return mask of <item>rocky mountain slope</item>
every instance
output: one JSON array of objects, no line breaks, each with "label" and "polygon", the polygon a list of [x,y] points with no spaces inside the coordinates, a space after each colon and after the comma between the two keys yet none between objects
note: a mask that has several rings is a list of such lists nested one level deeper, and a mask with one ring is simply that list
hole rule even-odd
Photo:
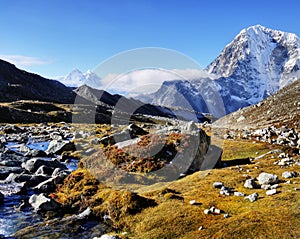
[{"label": "rocky mountain slope", "polygon": [[38,75],[26,72],[17,68],[13,65],[0,59],[0,102],[10,102],[20,100],[36,100],[49,102],[64,103],[73,103],[76,96],[72,90],[61,83],[57,81],[44,78]]},{"label": "rocky mountain slope", "polygon": [[290,128],[295,128],[298,132],[300,129],[300,79],[293,83],[283,88],[273,95],[269,97],[257,104],[244,108],[226,116],[216,121],[213,125],[217,127],[226,127],[234,129],[247,129],[253,128],[253,129],[265,127],[272,126],[280,127],[284,125]]},{"label": "rocky mountain slope", "polygon": [[[86,85],[82,85],[73,91],[80,97],[88,101],[93,104],[110,109],[115,109],[113,110],[129,114],[141,114],[158,116],[169,117],[173,117],[173,112],[166,108],[161,107],[148,104],[144,104],[143,102],[131,98],[127,98],[123,96],[116,94],[113,95],[103,90],[98,90],[90,87]],[[75,104],[80,103],[80,99],[77,103],[76,101]]]},{"label": "rocky mountain slope", "polygon": [[[168,106],[174,106],[185,107],[186,101],[193,107],[195,111],[207,112],[208,110],[203,103],[202,99],[209,99],[213,100],[210,95],[214,93],[219,92],[223,100],[226,113],[230,113],[242,107],[255,104],[274,93],[283,87],[293,82],[300,77],[300,39],[294,34],[270,29],[257,25],[243,30],[237,35],[231,43],[226,46],[222,52],[206,69],[207,72],[219,76],[213,83],[209,83],[207,79],[181,80],[164,83],[158,91],[150,95],[139,97],[139,99],[144,100],[149,103]],[[184,104],[178,99],[177,95],[183,95],[185,99]],[[207,84],[217,85],[208,91]]]}]

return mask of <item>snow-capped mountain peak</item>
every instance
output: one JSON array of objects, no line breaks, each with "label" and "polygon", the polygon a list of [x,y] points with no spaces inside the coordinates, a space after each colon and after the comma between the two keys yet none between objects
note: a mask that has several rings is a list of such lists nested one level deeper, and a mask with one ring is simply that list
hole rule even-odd
[{"label": "snow-capped mountain peak", "polygon": [[[277,30],[273,30],[260,25],[255,25],[242,30],[223,50],[221,53],[205,70],[210,74],[214,74],[220,76],[215,81],[219,86],[219,90],[224,102],[227,114],[240,108],[248,105],[255,104],[289,84],[300,78],[300,40],[297,35]],[[175,89],[171,84],[175,84],[171,82],[168,90],[165,83],[164,90],[160,90],[148,97],[144,97],[148,103],[162,103],[156,101],[161,100],[168,105],[175,106],[182,106],[178,102],[178,94],[170,93],[170,89]],[[203,82],[203,78],[189,82],[189,88],[194,90],[185,90],[184,95],[185,99],[193,105],[199,97],[205,97],[208,91],[203,90]],[[175,82],[178,93],[183,94],[183,89],[186,89],[187,82]],[[202,107],[203,102],[198,104],[193,108],[197,111],[205,112],[206,109]],[[169,92],[167,96],[165,92]]]},{"label": "snow-capped mountain peak", "polygon": [[101,78],[96,75],[93,71],[89,70],[84,74],[79,70],[75,68],[69,74],[65,76],[56,78],[58,80],[65,84],[65,85],[73,87],[79,87],[77,86],[87,85],[94,88],[99,88],[100,84]]}]

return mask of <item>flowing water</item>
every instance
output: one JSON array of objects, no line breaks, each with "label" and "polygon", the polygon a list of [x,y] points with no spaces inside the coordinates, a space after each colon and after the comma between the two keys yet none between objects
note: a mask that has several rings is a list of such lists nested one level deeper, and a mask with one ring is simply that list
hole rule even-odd
[{"label": "flowing water", "polygon": [[[0,205],[0,238],[4,237],[7,238],[12,238],[11,235],[20,229],[30,226],[43,221],[43,217],[34,212],[30,206],[26,206],[21,210],[17,208],[24,202],[28,202],[29,197],[35,192],[30,191],[25,195],[5,195],[4,200]],[[48,148],[49,142],[31,142],[25,145],[31,149],[43,150],[44,151]],[[72,171],[77,169],[77,162],[74,158],[65,163],[66,167],[67,165],[68,170]],[[8,142],[6,147],[20,154],[21,152],[18,151],[18,142]],[[50,160],[52,158],[44,158]],[[8,185],[3,187],[9,187],[9,183]]]}]

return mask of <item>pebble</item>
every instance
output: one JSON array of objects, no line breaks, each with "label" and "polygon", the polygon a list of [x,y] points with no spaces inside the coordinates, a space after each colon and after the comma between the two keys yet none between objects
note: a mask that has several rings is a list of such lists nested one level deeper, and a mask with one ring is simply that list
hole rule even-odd
[{"label": "pebble", "polygon": [[204,212],[204,214],[209,215],[207,214],[211,214],[211,211],[209,209],[205,209]]},{"label": "pebble", "polygon": [[246,195],[245,194],[241,192],[234,192],[234,196],[242,197]]},{"label": "pebble", "polygon": [[272,190],[267,190],[266,193],[266,195],[273,195],[277,193],[277,190],[275,189],[270,189]]},{"label": "pebble", "polygon": [[271,186],[271,189],[275,189],[279,187],[279,184],[275,184]]},{"label": "pebble", "polygon": [[189,204],[192,205],[196,204],[196,200],[193,200],[189,201]]},{"label": "pebble", "polygon": [[222,182],[214,182],[213,185],[214,188],[222,188],[223,184]]}]

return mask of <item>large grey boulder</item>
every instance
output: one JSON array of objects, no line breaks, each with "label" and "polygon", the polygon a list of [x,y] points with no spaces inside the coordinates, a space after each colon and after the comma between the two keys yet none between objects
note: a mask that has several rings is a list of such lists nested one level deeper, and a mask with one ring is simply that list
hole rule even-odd
[{"label": "large grey boulder", "polygon": [[42,182],[35,187],[33,188],[36,190],[40,192],[50,193],[51,192],[55,191],[57,184],[59,184],[63,183],[63,178],[59,176],[54,177],[50,178],[47,180]]},{"label": "large grey boulder", "polygon": [[55,169],[54,167],[50,167],[43,165],[41,166],[36,170],[35,175],[42,175],[51,176],[53,172]]},{"label": "large grey boulder", "polygon": [[269,185],[276,184],[278,181],[278,176],[274,174],[266,173],[264,173],[264,172],[260,174],[257,179],[258,179],[259,184],[262,185],[266,185],[271,184]]},{"label": "large grey boulder", "polygon": [[42,193],[38,195],[35,194],[30,197],[29,200],[30,205],[33,207],[36,212],[44,212],[57,210],[60,206],[57,202],[50,198],[45,196],[46,195]]},{"label": "large grey boulder", "polygon": [[54,140],[52,141],[51,141],[46,151],[47,154],[50,155],[60,155],[62,152],[67,151],[74,151],[76,150],[75,145],[73,142],[65,140]]},{"label": "large grey boulder", "polygon": [[41,166],[51,167],[52,168],[56,168],[67,169],[67,167],[65,165],[54,159],[55,160],[49,160],[41,158],[33,158],[24,163],[22,165],[23,168],[31,173],[35,173]]}]

